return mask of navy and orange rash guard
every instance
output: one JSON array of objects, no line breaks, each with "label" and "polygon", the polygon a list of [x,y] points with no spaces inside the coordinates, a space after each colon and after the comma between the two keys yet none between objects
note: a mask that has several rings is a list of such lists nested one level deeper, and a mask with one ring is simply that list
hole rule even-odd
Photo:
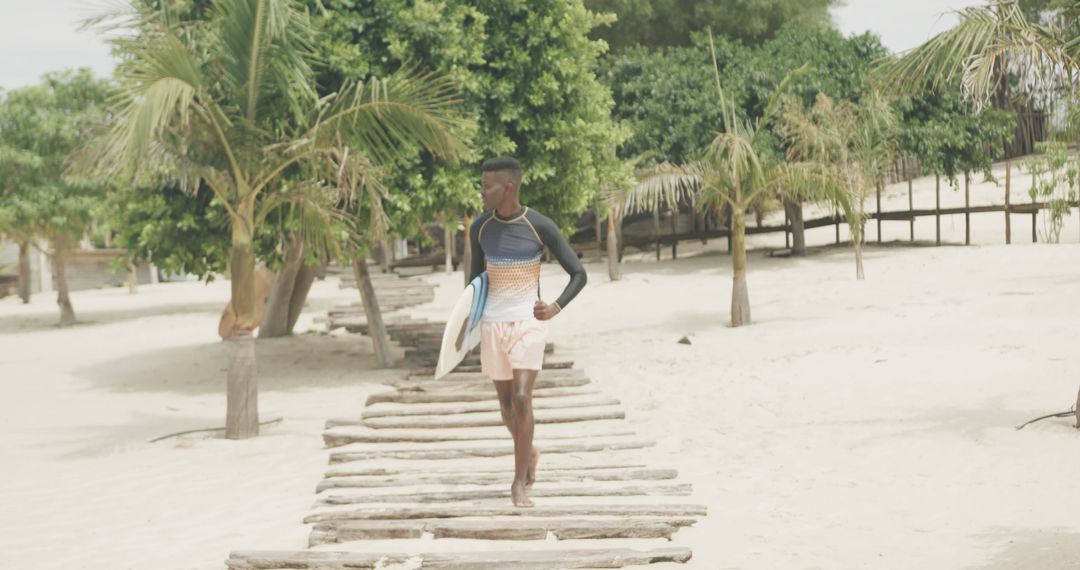
[{"label": "navy and orange rash guard", "polygon": [[570,276],[570,281],[556,302],[560,309],[565,308],[586,284],[587,276],[576,254],[553,221],[526,207],[508,218],[502,218],[493,211],[485,212],[474,221],[470,229],[472,259],[471,264],[470,281],[486,269],[488,274],[489,288],[483,316],[485,322],[503,322],[533,320],[533,304],[539,297],[539,281],[543,249],[547,247]]}]

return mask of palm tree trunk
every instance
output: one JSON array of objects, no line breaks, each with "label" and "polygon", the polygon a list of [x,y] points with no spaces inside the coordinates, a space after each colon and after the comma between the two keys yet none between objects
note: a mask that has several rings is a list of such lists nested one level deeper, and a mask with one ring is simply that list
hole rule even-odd
[{"label": "palm tree trunk", "polygon": [[595,233],[597,244],[598,259],[602,259],[604,254],[603,233],[603,220],[598,209],[595,213]]},{"label": "palm tree trunk", "polygon": [[69,326],[75,324],[76,318],[70,298],[66,276],[67,236],[60,232],[54,238],[54,250],[52,258],[54,270],[56,291],[58,292],[57,303],[61,311],[60,326]]},{"label": "palm tree trunk", "polygon": [[745,213],[742,208],[732,208],[731,220],[733,283],[731,305],[731,326],[736,327],[747,325],[751,323],[751,313],[746,275],[747,269],[747,259],[745,245]]},{"label": "palm tree trunk", "polygon": [[323,268],[322,262],[313,264],[304,264],[298,273],[289,303],[287,330],[287,334],[291,335],[293,331],[304,306],[308,295],[315,279]]},{"label": "palm tree trunk", "polygon": [[394,363],[390,348],[389,338],[383,321],[374,289],[371,281],[369,269],[366,260],[362,254],[358,254],[354,259],[353,264],[354,275],[361,293],[362,302],[368,325],[368,334],[372,339],[375,352],[380,367],[385,368],[393,367]]},{"label": "palm tree trunk", "polygon": [[449,274],[453,272],[453,236],[448,217],[444,216],[443,215],[442,220],[444,228],[444,239],[445,261],[445,273]]},{"label": "palm tree trunk", "polygon": [[304,246],[302,237],[296,232],[289,236],[281,269],[276,276],[272,284],[266,308],[259,329],[259,338],[271,338],[284,336],[289,334],[289,315],[294,291],[299,273],[304,261]]},{"label": "palm tree trunk", "polygon": [[471,216],[464,215],[464,228],[463,267],[465,286],[467,286],[471,277],[470,274],[472,270],[472,256],[471,227],[472,223]]},{"label": "palm tree trunk", "polygon": [[127,282],[129,294],[135,294],[138,292],[137,285],[137,268],[133,261],[128,262],[129,273]]},{"label": "palm tree trunk", "polygon": [[621,211],[616,215],[615,228],[616,239],[618,248],[617,251],[617,259],[620,264],[624,257],[625,246],[623,236],[623,225],[625,216],[625,212]]},{"label": "palm tree trunk", "polygon": [[608,216],[607,241],[607,249],[609,277],[610,281],[619,281],[621,278],[621,269],[618,251],[619,247],[615,221],[615,215],[612,211]]},{"label": "palm tree trunk", "polygon": [[30,255],[30,244],[28,240],[19,241],[18,281],[18,293],[24,304],[29,304],[31,296],[31,278]]},{"label": "palm tree trunk", "polygon": [[239,212],[232,220],[232,249],[230,263],[231,293],[231,303],[235,316],[229,343],[230,360],[227,383],[227,412],[225,437],[229,439],[247,439],[258,435],[258,398],[255,347],[253,333],[255,326],[255,257],[253,240],[254,218],[254,197],[239,205]]},{"label": "palm tree trunk", "polygon": [[784,198],[782,203],[787,214],[791,229],[792,243],[791,251],[792,255],[804,255],[806,251],[805,238],[805,227],[803,213],[803,207],[801,201],[788,198]]}]

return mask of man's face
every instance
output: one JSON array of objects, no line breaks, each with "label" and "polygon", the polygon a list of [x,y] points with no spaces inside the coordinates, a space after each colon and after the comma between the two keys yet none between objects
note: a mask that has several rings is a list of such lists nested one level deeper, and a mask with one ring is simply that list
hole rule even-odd
[{"label": "man's face", "polygon": [[485,210],[491,210],[500,206],[514,187],[515,183],[510,172],[504,171],[499,171],[495,172],[484,172],[482,175],[482,183],[481,192]]}]

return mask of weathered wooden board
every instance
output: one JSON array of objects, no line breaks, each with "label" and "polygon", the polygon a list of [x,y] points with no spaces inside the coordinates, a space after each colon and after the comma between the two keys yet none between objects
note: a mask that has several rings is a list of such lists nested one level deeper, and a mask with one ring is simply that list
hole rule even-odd
[{"label": "weathered wooden board", "polygon": [[412,558],[420,561],[419,568],[425,570],[536,570],[602,568],[615,568],[664,562],[684,563],[692,557],[689,548],[672,547],[646,550],[613,549],[456,552],[424,554],[413,557],[402,554],[373,554],[348,552],[292,551],[238,551],[231,553],[225,565],[234,570],[347,570],[375,568],[377,564],[401,564]]},{"label": "weathered wooden board", "polygon": [[[367,398],[366,405],[388,402],[409,404],[416,403],[445,403],[460,402],[497,401],[497,395],[493,387],[487,391],[480,391],[474,390],[464,391],[431,392],[423,391],[419,392],[395,390],[373,394]],[[545,390],[535,390],[533,396],[534,402],[540,399],[573,396],[588,396],[602,393],[594,388],[552,388]]]},{"label": "weathered wooden board", "polygon": [[[425,416],[376,418],[363,420],[361,425],[375,429],[391,428],[396,429],[443,429],[497,426],[504,425],[500,413],[478,413],[474,414],[451,416]],[[537,410],[534,414],[536,425],[549,424],[583,422],[602,420],[621,419],[625,418],[625,412],[621,407],[613,406],[592,408],[581,408],[570,410]]]},{"label": "weathered wooden board", "polygon": [[[508,485],[512,480],[512,472],[483,474],[471,473],[446,475],[414,476],[403,475],[395,476],[340,476],[328,477],[319,483],[316,492],[334,488],[372,488],[429,485]],[[678,471],[674,469],[596,469],[579,471],[559,470],[555,471],[541,470],[540,475],[541,482],[633,481],[676,479]]]},{"label": "weathered wooden board", "polygon": [[583,505],[538,506],[531,508],[519,508],[508,505],[503,506],[459,505],[443,505],[400,507],[368,507],[317,512],[309,515],[303,520],[305,524],[333,521],[354,520],[403,520],[416,519],[507,516],[512,517],[541,517],[546,518],[592,516],[644,516],[699,517],[707,515],[706,507],[699,505],[677,504],[587,504]]},{"label": "weathered wooden board", "polygon": [[[509,486],[478,490],[382,494],[322,494],[317,502],[324,505],[344,505],[386,503],[443,503],[511,498]],[[692,491],[692,485],[685,484],[646,484],[578,485],[546,486],[538,484],[530,490],[529,496],[533,498],[558,497],[611,497],[634,496],[689,496]]]},{"label": "weathered wooden board", "polygon": [[[421,448],[377,449],[358,451],[338,452],[330,454],[330,464],[392,458],[397,459],[424,460],[462,459],[480,457],[501,457],[514,455],[513,444],[508,445],[429,449]],[[540,444],[535,447],[543,454],[586,453],[596,453],[617,450],[638,449],[655,446],[655,441],[619,440],[607,442],[583,442],[552,444],[548,445]]]}]

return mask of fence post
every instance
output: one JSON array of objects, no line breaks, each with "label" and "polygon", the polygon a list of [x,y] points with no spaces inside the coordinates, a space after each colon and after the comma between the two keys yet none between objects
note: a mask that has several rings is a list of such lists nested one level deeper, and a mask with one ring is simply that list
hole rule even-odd
[{"label": "fence post", "polygon": [[1037,222],[1038,210],[1034,210],[1032,213],[1032,243],[1037,243]]},{"label": "fence post", "polygon": [[877,242],[882,244],[882,220],[881,215],[882,211],[881,207],[882,191],[883,183],[879,180],[877,184],[876,193],[877,224]]},{"label": "fence post", "polygon": [[965,227],[965,245],[970,245],[970,192],[969,194],[970,186],[970,172],[965,171]]},{"label": "fence post", "polygon": [[1011,173],[1011,161],[1007,160],[1006,164],[1005,187],[1005,203],[1004,207],[1005,219],[1005,240],[1006,244],[1011,244],[1011,228],[1010,205]]},{"label": "fence post", "polygon": [[913,206],[913,179],[909,177],[908,182],[909,212],[911,216],[909,221],[910,231],[910,241],[914,243],[915,231],[914,233],[915,220]]},{"label": "fence post", "polygon": [[785,249],[790,248],[790,232],[791,228],[788,213],[785,207],[784,216],[784,231],[785,245]]},{"label": "fence post", "polygon": [[936,245],[941,246],[941,226],[940,203],[940,174],[935,174],[935,181],[936,203],[935,208],[936,230]]},{"label": "fence post", "polygon": [[835,228],[835,238],[836,244],[840,244],[840,217],[838,211],[834,210]]}]

